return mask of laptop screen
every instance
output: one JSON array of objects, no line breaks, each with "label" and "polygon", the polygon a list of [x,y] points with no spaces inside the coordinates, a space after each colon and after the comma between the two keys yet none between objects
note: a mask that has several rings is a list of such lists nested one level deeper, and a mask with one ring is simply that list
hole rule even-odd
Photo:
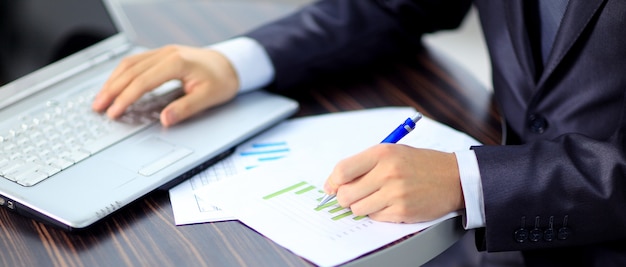
[{"label": "laptop screen", "polygon": [[0,86],[7,84],[31,72],[67,56],[81,49],[98,42],[117,33],[118,32],[102,0],[20,0],[18,1],[0,1]]}]

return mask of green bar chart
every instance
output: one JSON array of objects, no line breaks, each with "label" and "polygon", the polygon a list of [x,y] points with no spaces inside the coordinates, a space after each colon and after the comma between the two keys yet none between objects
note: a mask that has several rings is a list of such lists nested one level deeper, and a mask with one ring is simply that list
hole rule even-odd
[{"label": "green bar chart", "polygon": [[[301,181],[261,197],[265,200],[277,199],[281,197],[289,196],[289,198],[301,196],[319,202],[324,194],[323,190],[316,189],[315,186],[303,181]],[[338,203],[336,199],[318,207],[314,202],[312,202],[303,208],[312,208],[314,211],[326,213],[330,215],[329,219],[333,221],[337,221],[345,219],[350,219],[354,221],[358,221],[367,218],[367,216],[354,216],[352,212],[347,208],[341,207]]]}]

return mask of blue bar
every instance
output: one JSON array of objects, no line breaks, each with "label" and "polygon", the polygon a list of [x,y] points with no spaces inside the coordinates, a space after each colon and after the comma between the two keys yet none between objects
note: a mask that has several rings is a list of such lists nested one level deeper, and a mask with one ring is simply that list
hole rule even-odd
[{"label": "blue bar", "polygon": [[255,151],[241,152],[240,155],[243,156],[248,156],[259,155],[275,153],[283,153],[291,151],[287,148],[283,149],[272,150],[260,151]]},{"label": "blue bar", "polygon": [[258,160],[262,162],[267,161],[272,161],[280,159],[286,157],[284,156],[278,156],[274,157],[269,157],[259,158]]},{"label": "blue bar", "polygon": [[288,144],[285,142],[276,142],[274,143],[264,143],[252,144],[252,147],[255,148],[267,147],[276,146],[284,146]]}]

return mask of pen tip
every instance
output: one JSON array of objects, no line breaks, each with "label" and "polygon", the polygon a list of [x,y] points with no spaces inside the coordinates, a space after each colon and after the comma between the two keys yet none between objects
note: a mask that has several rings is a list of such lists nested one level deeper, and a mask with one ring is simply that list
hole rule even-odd
[{"label": "pen tip", "polygon": [[412,117],[412,121],[415,122],[419,121],[423,116],[420,112],[418,112]]},{"label": "pen tip", "polygon": [[324,196],[317,206],[318,207],[319,207],[326,204],[327,203],[335,196],[332,195],[324,195]]}]

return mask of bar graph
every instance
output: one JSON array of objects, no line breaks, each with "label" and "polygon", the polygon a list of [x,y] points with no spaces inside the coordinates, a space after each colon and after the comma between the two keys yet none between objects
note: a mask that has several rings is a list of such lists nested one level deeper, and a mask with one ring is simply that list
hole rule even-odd
[{"label": "bar graph", "polygon": [[290,153],[290,149],[286,141],[278,141],[276,142],[261,142],[248,144],[239,148],[237,154],[245,164],[245,168],[248,169],[256,168],[256,167],[265,162],[273,161],[281,159],[285,157]]},{"label": "bar graph", "polygon": [[324,237],[334,240],[339,239],[359,231],[368,227],[373,222],[366,216],[356,216],[347,208],[341,207],[335,200],[318,207],[317,205],[323,196],[325,192],[304,181],[301,181],[264,195],[262,198],[273,210],[278,211],[287,216],[292,220],[297,221],[304,227],[310,231],[316,231],[320,237]]}]

